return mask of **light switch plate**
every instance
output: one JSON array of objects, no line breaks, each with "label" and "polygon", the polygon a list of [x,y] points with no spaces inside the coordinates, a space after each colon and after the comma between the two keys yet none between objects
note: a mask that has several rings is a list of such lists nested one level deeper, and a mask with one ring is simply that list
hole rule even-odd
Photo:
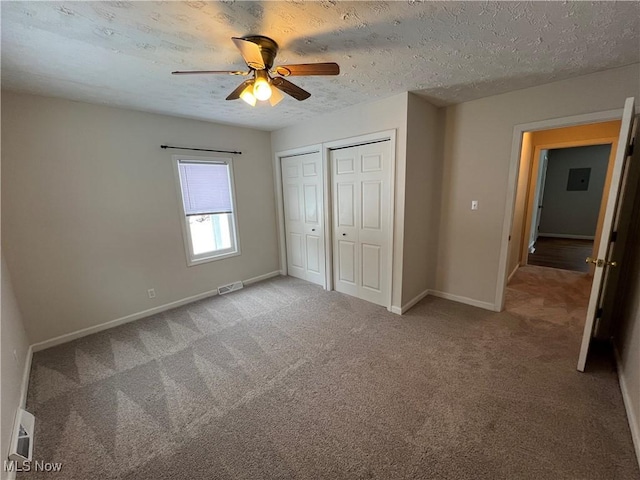
[{"label": "light switch plate", "polygon": [[477,200],[473,200],[471,203],[471,210],[478,210],[478,202]]}]

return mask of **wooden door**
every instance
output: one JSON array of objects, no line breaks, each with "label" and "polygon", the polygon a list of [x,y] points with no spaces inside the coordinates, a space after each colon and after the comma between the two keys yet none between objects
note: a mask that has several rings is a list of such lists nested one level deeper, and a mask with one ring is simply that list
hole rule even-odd
[{"label": "wooden door", "polygon": [[601,237],[596,258],[586,259],[596,265],[588,307],[577,368],[580,371],[584,371],[597,318],[602,316],[602,304],[607,295],[607,288],[615,287],[617,275],[617,258],[624,249],[624,242],[625,238],[621,238],[617,229],[620,225],[622,206],[624,204],[625,182],[629,172],[627,159],[629,158],[634,112],[634,98],[628,98],[625,103],[616,155],[615,156],[610,187],[607,196],[607,201]]}]

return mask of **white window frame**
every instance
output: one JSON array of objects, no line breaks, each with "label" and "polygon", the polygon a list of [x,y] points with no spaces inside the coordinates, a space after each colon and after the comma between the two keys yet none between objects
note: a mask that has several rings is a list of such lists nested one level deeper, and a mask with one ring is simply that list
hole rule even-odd
[{"label": "white window frame", "polygon": [[[176,185],[180,215],[181,215],[181,223],[187,266],[193,266],[241,255],[240,246],[239,231],[236,208],[236,201],[233,162],[231,158],[206,157],[198,156],[172,155],[172,160]],[[179,165],[181,161],[194,163],[225,164],[229,166],[229,177],[232,211],[231,215],[232,225],[232,237],[233,247],[229,249],[220,250],[194,255],[193,250],[190,229],[188,223],[188,218],[185,212],[183,200],[182,188],[180,177]]]}]

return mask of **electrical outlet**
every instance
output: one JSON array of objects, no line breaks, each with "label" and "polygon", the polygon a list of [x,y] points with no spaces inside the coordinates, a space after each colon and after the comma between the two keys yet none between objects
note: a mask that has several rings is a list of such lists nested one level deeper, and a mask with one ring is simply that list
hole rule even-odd
[{"label": "electrical outlet", "polygon": [[477,200],[473,200],[471,203],[471,210],[478,210],[479,205]]},{"label": "electrical outlet", "polygon": [[148,297],[151,299],[156,298],[156,293],[154,288],[150,288],[152,289],[148,289]]}]

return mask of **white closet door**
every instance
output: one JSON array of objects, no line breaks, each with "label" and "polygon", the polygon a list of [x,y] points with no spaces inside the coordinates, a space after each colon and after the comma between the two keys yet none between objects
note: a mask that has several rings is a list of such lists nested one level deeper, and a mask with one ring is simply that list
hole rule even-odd
[{"label": "white closet door", "polygon": [[335,287],[337,291],[355,296],[383,306],[388,304],[391,273],[388,268],[388,261],[390,253],[390,212],[392,201],[390,194],[391,166],[390,157],[390,142],[386,141],[332,151],[331,157],[333,190],[334,258]]},{"label": "white closet door", "polygon": [[320,152],[283,158],[281,162],[284,208],[286,242],[288,274],[321,285],[325,286],[325,264],[323,195],[322,170],[322,163]]},{"label": "white closet door", "polygon": [[390,141],[359,146],[360,190],[360,216],[359,243],[360,277],[360,297],[371,302],[387,307],[391,273],[388,269],[389,237],[390,226],[389,221],[391,204],[390,191]]},{"label": "white closet door", "polygon": [[360,280],[358,273],[358,220],[359,176],[357,169],[358,146],[331,151],[333,206],[333,235],[334,283],[336,291],[359,297]]}]

